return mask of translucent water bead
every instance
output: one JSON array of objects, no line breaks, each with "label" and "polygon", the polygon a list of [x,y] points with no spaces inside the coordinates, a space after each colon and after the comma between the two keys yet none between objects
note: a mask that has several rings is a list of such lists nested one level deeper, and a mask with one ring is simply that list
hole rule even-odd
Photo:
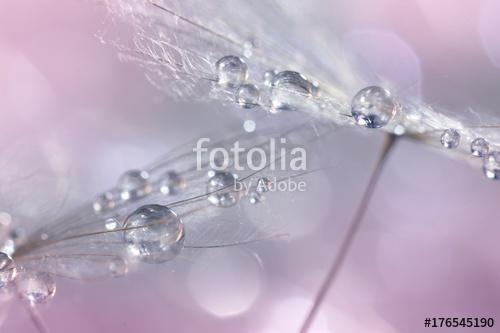
[{"label": "translucent water bead", "polygon": [[297,72],[291,71],[284,71],[277,74],[272,78],[271,85],[271,112],[276,113],[285,110],[297,110],[302,105],[304,105],[305,101],[315,95],[319,88],[312,83],[303,75]]},{"label": "translucent water bead", "polygon": [[111,192],[105,192],[99,196],[95,199],[92,205],[93,209],[96,214],[111,210],[116,206],[116,199],[115,195]]},{"label": "translucent water bead", "polygon": [[11,257],[7,254],[2,252],[0,252],[0,289],[6,286],[12,281],[13,281],[16,276],[17,271],[13,261]]},{"label": "translucent water bead", "polygon": [[473,156],[482,157],[487,155],[489,151],[489,143],[483,138],[475,138],[471,143],[471,153]]},{"label": "translucent water bead", "polygon": [[22,272],[17,276],[16,281],[16,285],[19,296],[24,300],[32,304],[44,303],[54,297],[56,290],[56,285],[51,275],[47,273],[39,272]]},{"label": "translucent water bead", "polygon": [[359,91],[353,98],[351,104],[351,113],[357,124],[369,128],[379,128],[385,126],[393,119],[397,112],[398,107],[398,103],[393,97],[390,91],[381,87],[375,86],[370,86]]},{"label": "translucent water bead", "polygon": [[242,84],[237,90],[235,94],[235,99],[237,104],[244,108],[252,108],[258,106],[260,101],[260,92],[257,86],[250,84]]},{"label": "translucent water bead", "polygon": [[248,67],[244,60],[237,56],[231,55],[227,55],[218,60],[215,65],[216,69],[217,79],[218,84],[224,86],[237,86],[243,83],[248,77]]},{"label": "translucent water bead", "polygon": [[178,173],[174,171],[169,171],[165,173],[160,181],[159,186],[160,192],[166,195],[174,195],[182,190],[186,187],[186,183],[182,177]]},{"label": "translucent water bead", "polygon": [[457,130],[453,129],[446,129],[442,134],[440,139],[442,146],[448,149],[454,149],[458,147],[459,146],[461,137],[459,132]]},{"label": "translucent water bead", "polygon": [[499,179],[500,177],[500,152],[492,152],[483,157],[483,171],[487,178],[492,179]]},{"label": "translucent water bead", "polygon": [[181,220],[174,211],[165,206],[152,204],[143,206],[139,208],[127,217],[124,224],[124,240],[129,244],[128,248],[130,254],[144,262],[151,263],[161,263],[172,259],[178,255],[182,249],[184,240],[184,227]]},{"label": "translucent water bead", "polygon": [[150,192],[151,190],[151,186],[149,180],[149,176],[148,172],[140,170],[130,170],[121,176],[118,182],[117,188],[120,194],[122,200],[136,199]]},{"label": "translucent water bead", "polygon": [[217,172],[208,180],[207,189],[207,193],[209,193],[207,200],[214,205],[220,207],[229,207],[235,205],[237,202],[239,195],[235,190],[236,178],[232,173],[228,172]]}]

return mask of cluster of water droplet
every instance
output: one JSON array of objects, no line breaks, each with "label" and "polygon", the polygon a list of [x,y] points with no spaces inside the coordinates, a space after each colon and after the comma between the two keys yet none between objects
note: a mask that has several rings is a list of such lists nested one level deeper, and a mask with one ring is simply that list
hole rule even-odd
[{"label": "cluster of water droplet", "polygon": [[116,208],[130,201],[135,201],[153,192],[154,190],[165,195],[174,195],[185,189],[186,184],[182,176],[174,171],[168,171],[161,175],[155,182],[151,181],[151,176],[146,170],[130,170],[120,177],[115,188],[100,195],[96,198],[92,205],[95,213],[100,214],[112,212]]},{"label": "cluster of water droplet", "polygon": [[[492,151],[489,142],[485,139],[481,137],[477,137],[472,140],[470,144],[470,152],[472,156],[479,157],[483,159],[483,171],[487,178],[492,179],[500,179],[500,151]],[[447,129],[442,132],[440,140],[443,147],[450,149],[457,149],[460,145],[461,139],[461,135],[459,131],[455,129]]]},{"label": "cluster of water droplet", "polygon": [[229,172],[214,172],[208,181],[207,186],[207,200],[212,204],[218,207],[229,207],[235,205],[238,201],[240,194],[236,187],[237,178],[233,173]]},{"label": "cluster of water droplet", "polygon": [[[240,106],[244,108],[252,108],[258,106],[266,106],[270,112],[275,113],[285,110],[296,110],[303,106],[305,101],[317,95],[319,89],[317,85],[308,80],[305,76],[300,73],[293,71],[286,71],[278,72],[274,70],[269,70],[264,73],[262,81],[257,84],[246,82],[249,76],[248,70],[248,66],[242,58],[232,55],[228,55],[219,59],[215,65],[218,86],[234,89],[235,102]],[[262,101],[262,94],[261,90],[266,90],[266,95],[269,95],[269,101]]]}]

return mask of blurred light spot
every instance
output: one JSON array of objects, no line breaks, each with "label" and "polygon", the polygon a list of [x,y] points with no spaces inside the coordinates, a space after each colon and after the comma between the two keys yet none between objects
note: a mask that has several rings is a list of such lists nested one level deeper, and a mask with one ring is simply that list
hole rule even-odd
[{"label": "blurred light spot", "polygon": [[192,296],[201,307],[212,314],[218,317],[226,317],[233,316],[245,313],[254,303],[261,291],[261,267],[258,258],[247,252],[242,249],[233,248],[228,249],[212,249],[204,251],[196,260],[190,270],[188,278],[188,285],[191,292]]},{"label": "blurred light spot", "polygon": [[252,120],[245,120],[243,124],[244,130],[249,133],[254,132],[256,128],[256,123]]},{"label": "blurred light spot", "polygon": [[[312,300],[299,297],[293,297],[281,302],[276,306],[274,307],[268,327],[265,331],[266,333],[277,332],[298,332],[306,316],[312,305]],[[322,308],[317,315],[315,320],[309,332],[324,333],[332,332],[328,329],[326,317],[324,312],[325,308]]]},{"label": "blurred light spot", "polygon": [[497,0],[486,0],[481,7],[478,24],[478,32],[484,49],[488,57],[495,67],[500,68],[500,40],[499,36],[500,26],[500,2]]}]

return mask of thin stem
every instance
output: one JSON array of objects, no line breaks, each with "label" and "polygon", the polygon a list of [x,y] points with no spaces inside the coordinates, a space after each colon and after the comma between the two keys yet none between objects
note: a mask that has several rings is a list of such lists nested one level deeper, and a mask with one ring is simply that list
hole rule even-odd
[{"label": "thin stem", "polygon": [[307,333],[315,319],[320,308],[326,296],[333,285],[345,261],[356,235],[359,230],[373,194],[388,157],[390,151],[394,144],[397,137],[393,135],[388,135],[369,181],[357,210],[347,230],[338,252],[319,290],[314,299],[314,303],[308,313],[306,318],[301,326],[300,333]]}]

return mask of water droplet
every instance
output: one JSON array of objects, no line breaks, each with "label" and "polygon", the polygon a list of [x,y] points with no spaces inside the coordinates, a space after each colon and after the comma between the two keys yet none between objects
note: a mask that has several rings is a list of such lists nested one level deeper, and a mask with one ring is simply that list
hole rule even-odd
[{"label": "water droplet", "polygon": [[140,170],[130,170],[121,176],[118,182],[117,186],[120,193],[120,197],[124,200],[133,200],[138,198],[150,192],[151,190],[151,186],[149,182],[149,176],[148,172]]},{"label": "water droplet", "polygon": [[44,232],[45,233],[41,233],[40,236],[41,240],[45,241],[46,240],[50,237],[49,236],[48,234]]},{"label": "water droplet", "polygon": [[4,287],[10,283],[12,281],[13,281],[16,276],[17,270],[12,259],[8,254],[1,252],[0,253],[0,289]]},{"label": "water droplet", "polygon": [[489,150],[489,143],[483,138],[475,138],[471,143],[471,152],[473,156],[482,157],[488,154]]},{"label": "water droplet", "polygon": [[207,193],[210,193],[207,198],[209,202],[216,206],[223,207],[227,207],[232,206],[237,203],[238,195],[235,191],[236,177],[232,173],[228,172],[217,172],[209,179],[207,187]]},{"label": "water droplet", "polygon": [[488,154],[484,156],[483,161],[483,171],[487,178],[492,179],[499,179],[500,177],[500,152],[495,151],[495,152],[488,153]]},{"label": "water droplet", "polygon": [[120,226],[120,224],[117,218],[112,217],[107,219],[106,218],[105,225],[106,230],[110,231],[115,230]]},{"label": "water droplet", "polygon": [[15,281],[19,296],[26,301],[32,304],[44,303],[54,297],[56,290],[56,285],[51,275],[47,273],[41,272],[21,272],[17,277]]},{"label": "water droplet", "polygon": [[271,181],[266,177],[261,177],[263,178],[259,178],[257,182],[256,191],[260,193],[264,193],[269,191],[269,188],[271,184]]},{"label": "water droplet", "polygon": [[242,83],[247,79],[248,75],[248,67],[244,60],[237,56],[232,55],[228,55],[223,57],[216,62],[217,81],[219,85],[226,86],[236,86]]},{"label": "water droplet", "polygon": [[166,195],[174,195],[183,190],[186,186],[186,184],[182,177],[175,171],[169,171],[165,173],[160,182],[160,192]]},{"label": "water droplet", "polygon": [[351,104],[351,113],[357,124],[369,128],[379,128],[384,126],[390,122],[394,117],[397,111],[398,105],[389,90],[376,86],[370,86],[359,91],[354,97]]},{"label": "water droplet", "polygon": [[447,129],[442,133],[440,141],[443,147],[450,149],[454,149],[458,147],[459,146],[461,137],[459,132],[457,130],[453,129]]},{"label": "water droplet", "polygon": [[169,208],[165,206],[152,204],[140,207],[126,218],[124,225],[127,229],[124,233],[124,238],[129,244],[128,248],[131,255],[147,263],[161,263],[172,259],[179,254],[182,249],[184,240],[184,227],[180,218]]},{"label": "water droplet", "polygon": [[128,266],[126,262],[123,258],[118,257],[113,259],[112,259],[110,263],[109,264],[109,270],[113,276],[121,276],[127,274],[128,270]]},{"label": "water droplet", "polygon": [[249,202],[252,204],[257,204],[261,202],[262,201],[262,197],[261,193],[260,193],[255,190],[251,190],[248,196],[249,198]]},{"label": "water droplet", "polygon": [[310,98],[317,93],[317,87],[313,84],[304,76],[298,72],[290,71],[283,71],[274,76],[271,83],[271,112],[276,113],[285,110],[296,110],[303,104],[306,99]]},{"label": "water droplet", "polygon": [[116,205],[116,200],[115,195],[111,192],[106,192],[96,198],[92,205],[94,212],[97,214],[107,211],[112,210]]},{"label": "water droplet", "polygon": [[275,70],[269,70],[265,72],[263,76],[264,84],[267,86],[271,87],[273,78],[279,73]]},{"label": "water droplet", "polygon": [[260,92],[256,85],[250,84],[244,84],[239,87],[236,92],[235,95],[236,102],[243,108],[252,108],[258,106],[260,101]]}]

